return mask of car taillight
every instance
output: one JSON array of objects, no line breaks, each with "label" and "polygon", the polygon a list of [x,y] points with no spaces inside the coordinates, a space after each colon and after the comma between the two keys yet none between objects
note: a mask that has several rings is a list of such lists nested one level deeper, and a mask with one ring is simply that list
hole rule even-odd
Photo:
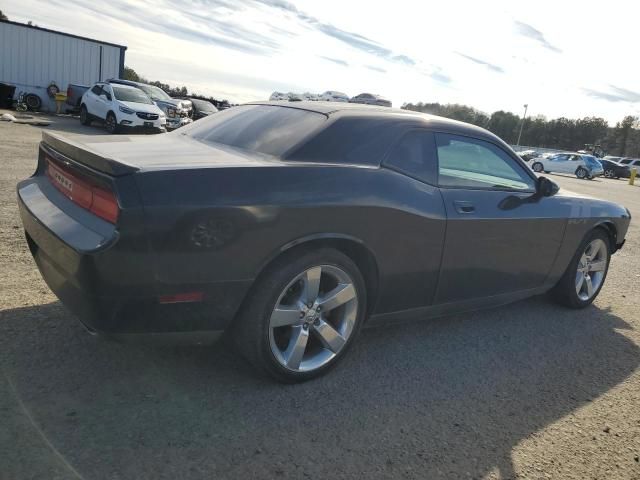
[{"label": "car taillight", "polygon": [[46,174],[53,186],[68,198],[81,207],[91,212],[97,216],[116,225],[119,213],[119,207],[114,192],[102,186],[96,184],[90,179],[83,178],[56,164],[49,157],[45,157],[47,162],[46,170]]}]

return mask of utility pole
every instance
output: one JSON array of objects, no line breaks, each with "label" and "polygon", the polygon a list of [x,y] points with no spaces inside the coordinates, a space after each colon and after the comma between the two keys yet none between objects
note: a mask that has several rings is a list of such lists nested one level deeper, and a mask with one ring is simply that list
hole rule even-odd
[{"label": "utility pole", "polygon": [[517,140],[516,146],[518,146],[520,145],[520,141],[523,128],[527,112],[528,104],[524,104],[524,113],[521,124]]}]

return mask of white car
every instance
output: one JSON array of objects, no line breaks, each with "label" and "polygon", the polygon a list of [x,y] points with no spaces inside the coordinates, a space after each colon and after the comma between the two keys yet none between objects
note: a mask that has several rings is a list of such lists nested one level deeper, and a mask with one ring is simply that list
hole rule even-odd
[{"label": "white car", "polygon": [[533,159],[531,165],[532,170],[537,173],[546,172],[575,174],[579,179],[592,179],[597,176],[603,175],[604,170],[597,158],[591,155],[575,153],[561,153],[547,157],[538,157]]},{"label": "white car", "polygon": [[337,91],[327,91],[320,95],[320,100],[324,101],[337,102],[349,102],[349,97],[345,93]]},{"label": "white car", "polygon": [[116,133],[126,128],[140,128],[150,130],[165,131],[166,123],[166,114],[140,89],[132,86],[117,84],[97,83],[82,96],[80,110],[80,120],[83,125],[88,125],[94,120],[103,120],[108,133]]}]

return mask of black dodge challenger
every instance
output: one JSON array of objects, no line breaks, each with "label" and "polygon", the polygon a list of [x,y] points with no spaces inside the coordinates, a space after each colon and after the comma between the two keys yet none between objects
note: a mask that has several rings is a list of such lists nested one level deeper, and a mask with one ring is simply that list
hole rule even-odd
[{"label": "black dodge challenger", "polygon": [[169,134],[151,137],[83,137],[83,143],[44,132],[35,174],[18,185],[19,206],[28,244],[46,283],[90,331],[117,336],[141,334],[189,334],[204,337],[229,332],[246,358],[281,381],[302,381],[326,372],[344,355],[363,325],[409,317],[426,317],[496,305],[549,291],[556,300],[572,308],[589,306],[604,284],[611,254],[622,247],[630,219],[629,210],[615,204],[562,191],[552,181],[535,175],[502,140],[481,128],[428,115],[363,105],[301,102],[295,104],[259,103],[232,108]]}]

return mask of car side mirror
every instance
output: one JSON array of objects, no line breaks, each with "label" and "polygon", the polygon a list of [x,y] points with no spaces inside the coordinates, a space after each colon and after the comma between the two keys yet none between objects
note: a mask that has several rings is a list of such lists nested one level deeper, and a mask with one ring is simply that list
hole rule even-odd
[{"label": "car side mirror", "polygon": [[539,177],[537,183],[537,191],[538,195],[545,197],[549,197],[554,195],[559,192],[559,187],[556,183],[549,179],[545,177]]}]

